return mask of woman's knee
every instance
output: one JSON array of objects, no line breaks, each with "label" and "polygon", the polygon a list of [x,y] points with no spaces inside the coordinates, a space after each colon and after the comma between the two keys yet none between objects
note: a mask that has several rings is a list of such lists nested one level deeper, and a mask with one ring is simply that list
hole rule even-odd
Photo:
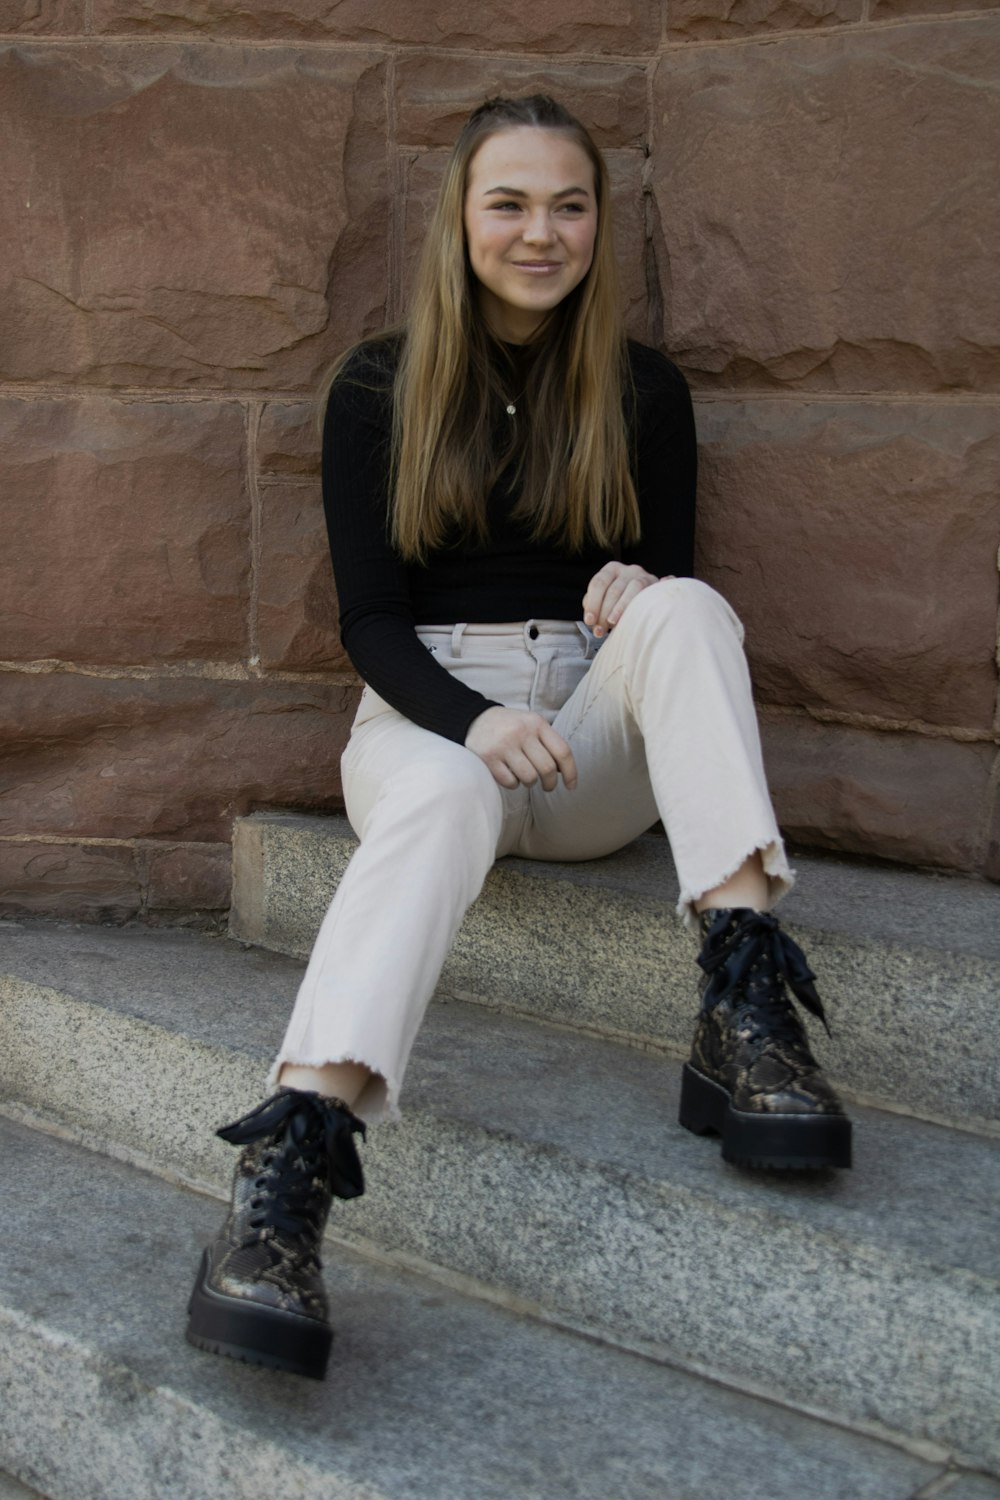
[{"label": "woman's knee", "polygon": [[635,613],[632,623],[638,627],[648,623],[666,623],[675,627],[688,623],[693,629],[703,632],[722,626],[734,632],[742,644],[744,631],[741,621],[727,600],[709,585],[698,579],[684,577],[663,579],[643,590],[624,613],[622,625]]}]

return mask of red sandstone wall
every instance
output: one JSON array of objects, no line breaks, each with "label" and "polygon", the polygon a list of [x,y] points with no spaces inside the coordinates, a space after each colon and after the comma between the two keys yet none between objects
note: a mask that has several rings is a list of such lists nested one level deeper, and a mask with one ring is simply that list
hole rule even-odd
[{"label": "red sandstone wall", "polygon": [[630,329],[672,350],[695,386],[704,462],[701,568],[745,616],[774,789],[785,828],[801,841],[1000,875],[997,641],[1000,417],[997,286],[1000,28],[993,0],[607,0],[302,4],[197,0],[0,0],[0,501],[0,883],[6,908],[156,914],[225,906],[232,816],[255,806],[337,807],[339,758],[356,689],[331,627],[334,611],[320,518],[309,395],[334,352],[395,314],[446,148],[468,108],[491,91],[550,89],[590,122],[613,164]]}]

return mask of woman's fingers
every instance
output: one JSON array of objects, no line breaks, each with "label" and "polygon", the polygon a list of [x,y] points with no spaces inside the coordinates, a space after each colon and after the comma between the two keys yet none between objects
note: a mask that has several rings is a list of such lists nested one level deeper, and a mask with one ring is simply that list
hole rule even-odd
[{"label": "woman's fingers", "polygon": [[646,586],[645,582],[620,578],[607,592],[604,603],[603,620],[609,629],[617,624],[627,604]]},{"label": "woman's fingers", "polygon": [[600,603],[594,628],[596,634],[603,634],[610,626],[612,622],[612,611],[622,596],[625,586],[623,582],[617,580],[608,586],[603,595]]},{"label": "woman's fingers", "polygon": [[[526,749],[514,751],[506,763],[519,784],[530,787],[540,781],[545,790],[550,790],[555,784],[557,777],[554,763],[549,756],[539,756],[536,749],[534,756]],[[536,760],[540,760],[542,764],[536,764]]]},{"label": "woman's fingers", "polygon": [[604,565],[592,579],[583,600],[584,622],[598,638],[619,622],[626,608],[641,591],[658,580],[640,566],[613,561]]},{"label": "woman's fingers", "polygon": [[[540,732],[540,738],[554,761],[557,769],[557,775],[561,775],[566,787],[571,790],[575,788],[578,778],[576,765],[570,746],[562,736],[543,720],[543,728]],[[545,790],[552,790],[555,784],[554,780],[551,786],[545,786]]]},{"label": "woman's fingers", "polygon": [[494,778],[500,786],[510,790],[515,789],[519,783],[516,775],[499,756],[482,757]]},{"label": "woman's fingers", "polygon": [[583,599],[584,623],[591,627],[598,625],[601,619],[605,596],[608,589],[617,577],[619,572],[624,565],[614,560],[603,566],[591,579]]},{"label": "woman's fingers", "polygon": [[486,710],[474,720],[466,736],[466,746],[480,756],[499,785],[511,790],[518,785],[532,786],[539,782],[546,791],[554,790],[561,775],[568,788],[576,785],[577,776],[575,763],[569,745],[539,714],[495,706]]},{"label": "woman's fingers", "polygon": [[542,719],[540,728],[532,728],[505,762],[520,784],[531,787],[538,781],[546,792],[554,790],[561,776],[570,790],[576,785],[576,769],[571,750],[563,738]]}]

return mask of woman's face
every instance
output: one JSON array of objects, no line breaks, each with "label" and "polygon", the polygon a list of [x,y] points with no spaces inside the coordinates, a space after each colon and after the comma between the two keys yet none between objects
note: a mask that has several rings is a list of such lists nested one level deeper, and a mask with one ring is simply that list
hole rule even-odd
[{"label": "woman's face", "polygon": [[485,140],[470,161],[464,207],[464,227],[471,266],[479,283],[480,306],[492,331],[503,340],[516,343],[527,341],[550,310],[557,306],[584,278],[592,262],[598,217],[593,166],[583,148],[562,133],[538,127],[520,126],[501,131]]}]

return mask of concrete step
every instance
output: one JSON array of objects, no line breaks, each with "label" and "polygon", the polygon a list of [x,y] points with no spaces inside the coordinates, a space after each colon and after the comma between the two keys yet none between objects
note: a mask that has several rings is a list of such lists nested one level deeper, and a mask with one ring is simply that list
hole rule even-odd
[{"label": "concrete step", "polygon": [[201,1246],[218,1224],[218,1204],[76,1146],[0,1119],[0,1151],[18,1170],[6,1174],[0,1269],[0,1463],[53,1500],[348,1500],[621,1500],[799,1500],[917,1500],[950,1485],[951,1500],[998,1500],[989,1481],[807,1417],[468,1297],[408,1271],[328,1246],[327,1275],[337,1332],[328,1379],[322,1384],[242,1365],[193,1350],[183,1339],[184,1307]]},{"label": "concrete step", "polygon": [[[789,1179],[779,1174],[743,1174],[721,1164],[716,1144],[690,1136],[676,1125],[677,1067],[648,1052],[458,1003],[433,1005],[418,1042],[404,1098],[405,1122],[375,1131],[365,1154],[369,1193],[335,1212],[335,1234],[453,1276],[485,1296],[511,1298],[542,1317],[870,1432],[934,1444],[936,1453],[1000,1473],[996,1396],[1000,1383],[1000,1249],[994,1216],[1000,1188],[1000,1146],[990,1139],[876,1111],[856,1111],[856,1171]],[[88,1144],[224,1195],[234,1157],[211,1131],[255,1103],[302,969],[293,959],[194,934],[8,924],[0,936],[0,1088],[7,1111],[54,1124]]]},{"label": "concrete step", "polygon": [[[847,1098],[1000,1136],[1000,1031],[995,1020],[1000,986],[1000,888],[966,879],[869,866],[837,859],[799,858],[799,885],[782,907],[783,916],[812,963],[831,1016],[833,1039],[812,1026],[818,1055]],[[651,835],[606,860],[570,865],[509,859],[499,862],[469,913],[441,978],[443,994],[686,1056],[698,994],[693,942],[674,914],[677,886],[667,842]],[[282,953],[305,957],[356,843],[346,819],[263,814],[238,821],[235,832],[232,935]]]},{"label": "concrete step", "polygon": [[36,1490],[31,1490],[7,1473],[0,1473],[0,1500],[50,1500],[50,1497],[42,1497]]}]

